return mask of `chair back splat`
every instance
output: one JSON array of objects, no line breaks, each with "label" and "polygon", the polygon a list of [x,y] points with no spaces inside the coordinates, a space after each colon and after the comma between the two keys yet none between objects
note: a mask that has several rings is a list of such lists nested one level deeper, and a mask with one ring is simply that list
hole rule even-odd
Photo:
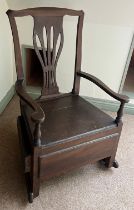
[{"label": "chair back splat", "polygon": [[[17,27],[16,24],[15,17],[28,16],[28,15],[32,16],[34,21],[33,34],[33,45],[37,56],[40,62],[43,72],[43,84],[41,94],[41,98],[51,95],[55,95],[59,94],[59,89],[56,80],[56,69],[57,65],[63,46],[64,41],[63,24],[63,18],[65,15],[74,16],[78,16],[78,17],[76,44],[75,70],[73,89],[72,93],[79,93],[79,82],[80,84],[79,78],[76,73],[81,70],[81,57],[82,35],[83,18],[84,14],[83,11],[79,11],[67,9],[59,8],[35,8],[31,9],[27,9],[16,11],[10,10],[6,11],[10,21],[13,36],[15,52],[16,67],[17,71],[17,76],[20,81],[24,79],[23,73],[21,53]],[[40,48],[37,43],[39,41],[41,48]],[[46,37],[46,40],[43,38]]]}]

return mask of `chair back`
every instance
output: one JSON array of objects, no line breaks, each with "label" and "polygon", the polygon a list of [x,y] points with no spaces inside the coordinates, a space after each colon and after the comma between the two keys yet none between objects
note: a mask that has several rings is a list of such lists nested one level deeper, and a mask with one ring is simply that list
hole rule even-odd
[{"label": "chair back", "polygon": [[[33,34],[33,43],[34,49],[39,60],[43,71],[43,84],[41,93],[41,97],[46,97],[44,96],[59,94],[59,89],[56,80],[56,69],[57,65],[63,46],[64,41],[63,22],[63,18],[65,15],[74,16],[78,16],[77,32],[76,43],[75,69],[74,79],[73,92],[78,94],[79,90],[79,78],[76,73],[76,72],[80,71],[81,67],[81,56],[82,34],[83,18],[84,14],[83,11],[80,11],[62,8],[44,7],[40,8],[32,8],[15,11],[11,10],[8,10],[7,13],[10,21],[13,37],[15,53],[16,68],[17,74],[17,80],[23,80],[24,78],[21,53],[20,45],[15,17],[32,16],[34,21]],[[41,49],[39,47],[37,43],[37,39],[40,43]],[[46,42],[43,40],[46,35]]]}]

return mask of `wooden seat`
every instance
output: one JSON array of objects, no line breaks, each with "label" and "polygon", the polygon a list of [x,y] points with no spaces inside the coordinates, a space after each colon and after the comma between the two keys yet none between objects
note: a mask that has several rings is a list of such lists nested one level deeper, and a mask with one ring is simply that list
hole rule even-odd
[{"label": "wooden seat", "polygon": [[[80,11],[62,8],[45,7],[43,8],[31,8],[17,11],[9,10],[7,12],[11,26],[13,37],[15,53],[15,58],[17,75],[17,79],[15,87],[16,91],[20,98],[20,107],[21,113],[17,120],[18,130],[24,166],[29,202],[39,195],[40,182],[49,178],[60,175],[88,163],[93,163],[101,160],[106,167],[118,167],[115,157],[122,126],[122,118],[124,105],[129,101],[127,96],[124,96],[116,93],[109,88],[97,78],[81,70],[82,38],[82,32],[84,12]],[[34,24],[33,33],[33,47],[40,62],[42,69],[43,80],[41,95],[37,100],[33,100],[27,93],[23,82],[25,79],[23,71],[21,53],[17,28],[15,18],[18,17],[29,16],[29,15],[33,17]],[[61,94],[56,79],[56,70],[64,42],[63,21],[65,15],[74,16],[78,17],[76,41],[76,51],[74,73],[74,80],[71,92]],[[117,117],[114,119],[79,96],[80,82],[81,77],[95,84],[116,100],[120,101],[120,105],[117,113]],[[43,30],[46,29],[46,39],[44,42]],[[37,43],[37,37],[40,43],[39,47]],[[60,37],[59,46],[58,43],[58,37]],[[53,29],[53,36],[51,33],[51,29]],[[45,46],[46,41],[47,45]]]},{"label": "wooden seat", "polygon": [[[108,115],[91,104],[82,98],[82,97],[74,95],[70,95],[68,96],[62,97],[55,99],[47,100],[39,103],[45,113],[46,113],[45,120],[42,124],[41,131],[42,135],[41,137],[41,141],[42,145],[46,145],[49,144],[66,140],[74,139],[79,136],[83,135],[87,135],[92,132],[102,131],[107,128],[112,129],[110,128],[116,127],[116,124],[113,118]],[[32,134],[34,129],[34,125],[32,122],[30,118],[32,110],[28,109],[30,107],[25,107],[25,111],[30,127],[31,132]]]}]

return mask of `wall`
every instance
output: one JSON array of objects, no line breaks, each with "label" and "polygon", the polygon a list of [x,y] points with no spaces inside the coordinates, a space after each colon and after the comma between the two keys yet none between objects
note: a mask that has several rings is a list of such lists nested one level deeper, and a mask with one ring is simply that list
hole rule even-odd
[{"label": "wall", "polygon": [[[50,6],[65,7],[77,9],[83,9],[85,12],[85,18],[83,34],[83,52],[82,69],[98,77],[109,86],[114,90],[118,92],[128,53],[133,33],[133,26],[134,14],[132,8],[134,8],[134,0],[112,0],[114,1],[106,0],[102,0],[101,3],[96,0],[86,0],[82,1],[78,0],[70,1],[72,0],[67,0],[63,1],[61,0],[53,1],[43,0],[33,1],[7,0],[8,4],[11,9],[20,9],[29,7],[44,6]],[[73,72],[73,67],[74,61],[72,61],[74,54],[75,46],[74,37],[72,37],[75,22],[67,18],[66,23],[65,34],[67,34],[65,41],[66,41],[63,52],[62,57],[62,62],[60,59],[58,66],[58,80],[60,83],[61,90],[66,91],[70,90],[72,81],[68,78],[72,78]],[[81,94],[84,95],[100,98],[109,99],[107,95],[92,84],[82,79],[81,86]],[[18,21],[20,31],[21,39],[21,44],[31,44],[30,40],[32,35],[31,33],[28,37],[28,32],[30,32],[31,27],[31,23],[30,18],[27,22],[26,18],[24,21]],[[26,33],[24,32],[24,28],[26,29]],[[67,51],[67,54],[64,52]],[[67,32],[71,31],[71,33]],[[75,34],[75,28],[74,31]]]},{"label": "wall", "polygon": [[29,1],[25,0],[7,0],[8,4],[11,9],[20,9],[28,7],[45,6],[50,6],[65,7],[77,9],[83,9],[85,12],[89,21],[93,23],[99,23],[109,25],[113,25],[134,26],[134,15],[133,11],[134,5],[134,1],[132,0],[105,0],[97,1],[99,0],[82,0],[84,1],[78,0],[51,0],[33,0]]},{"label": "wall", "polygon": [[6,2],[4,1],[6,0],[1,0],[0,3],[0,102],[7,93],[10,89],[13,84],[13,70],[12,53],[12,44],[11,31],[10,31],[8,19],[5,13],[7,11],[8,7]]}]

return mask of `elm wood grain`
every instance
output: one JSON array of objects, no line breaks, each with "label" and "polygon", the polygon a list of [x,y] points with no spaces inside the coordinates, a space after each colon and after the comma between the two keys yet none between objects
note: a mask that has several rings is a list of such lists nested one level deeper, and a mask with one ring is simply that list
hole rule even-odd
[{"label": "elm wood grain", "polygon": [[118,128],[116,127],[111,129],[111,127],[107,127],[107,128],[99,130],[97,133],[97,131],[93,133],[90,132],[85,135],[81,135],[76,137],[72,139],[72,138],[67,140],[58,142],[54,142],[50,144],[44,145],[42,145],[42,150],[40,151],[40,155],[53,153],[54,152],[58,151],[62,149],[66,149],[66,148],[78,145],[82,143],[91,142],[89,141],[94,141],[94,133],[96,138],[97,139],[102,138],[108,136],[110,136],[116,133],[118,133]]},{"label": "elm wood grain", "polygon": [[118,139],[119,134],[115,132],[115,134],[88,142],[80,144],[55,152],[41,156],[40,157],[40,166],[41,164],[40,171],[40,176],[42,180],[45,179],[65,173],[70,170],[84,165],[88,163],[92,163],[110,155],[112,156],[112,150],[114,146],[114,145]]},{"label": "elm wood grain", "polygon": [[[90,133],[94,131],[95,132],[100,129],[105,128],[109,126],[113,127],[113,128],[117,126],[113,118],[109,116],[95,107],[79,96],[75,95],[72,94],[72,95],[65,97],[60,98],[51,100],[51,101],[47,100],[44,105],[44,102],[38,102],[40,105],[42,109],[46,114],[44,123],[42,123],[41,129],[42,135],[41,139],[42,145],[45,145],[50,144],[57,141],[61,142],[62,141],[66,141],[70,138],[72,139],[77,137],[78,139],[78,135]],[[34,129],[34,125],[30,119],[31,111],[26,105],[24,109],[28,122],[29,120],[30,129],[33,133]]]},{"label": "elm wood grain", "polygon": [[[14,44],[15,57],[17,77],[17,81],[15,86],[16,91],[20,98],[21,115],[18,119],[18,130],[20,139],[21,151],[28,151],[28,155],[23,155],[25,167],[25,173],[29,202],[39,195],[40,181],[61,174],[88,163],[89,162],[95,162],[102,159],[106,166],[107,167],[118,167],[117,163],[115,162],[115,158],[122,127],[122,122],[121,118],[123,114],[123,110],[124,104],[128,102],[128,98],[126,96],[122,96],[114,92],[98,79],[93,76],[81,71],[82,43],[82,33],[84,13],[83,11],[72,10],[64,8],[45,7],[41,8],[32,8],[15,11],[9,9],[7,12],[11,26]],[[22,65],[22,61],[18,34],[15,17],[19,17],[28,16],[28,15],[32,16],[34,21],[33,36],[33,43],[36,54],[42,68],[43,76],[43,80],[41,96],[38,100],[34,100],[26,93],[24,85],[24,77]],[[59,60],[64,42],[63,21],[65,15],[76,16],[78,17],[76,40],[76,51],[74,73],[74,81],[72,91],[64,94],[60,93],[56,78],[56,69],[58,60]],[[80,79],[82,76],[97,85],[108,94],[121,102],[116,119],[111,118],[111,117],[83,99],[79,96],[80,84]],[[53,48],[51,48],[51,32],[53,29]],[[56,48],[58,37],[60,37],[60,42],[57,53]],[[47,44],[45,45],[44,37],[43,34],[46,30],[46,38]],[[37,38],[41,45],[41,49],[37,44]]]}]

